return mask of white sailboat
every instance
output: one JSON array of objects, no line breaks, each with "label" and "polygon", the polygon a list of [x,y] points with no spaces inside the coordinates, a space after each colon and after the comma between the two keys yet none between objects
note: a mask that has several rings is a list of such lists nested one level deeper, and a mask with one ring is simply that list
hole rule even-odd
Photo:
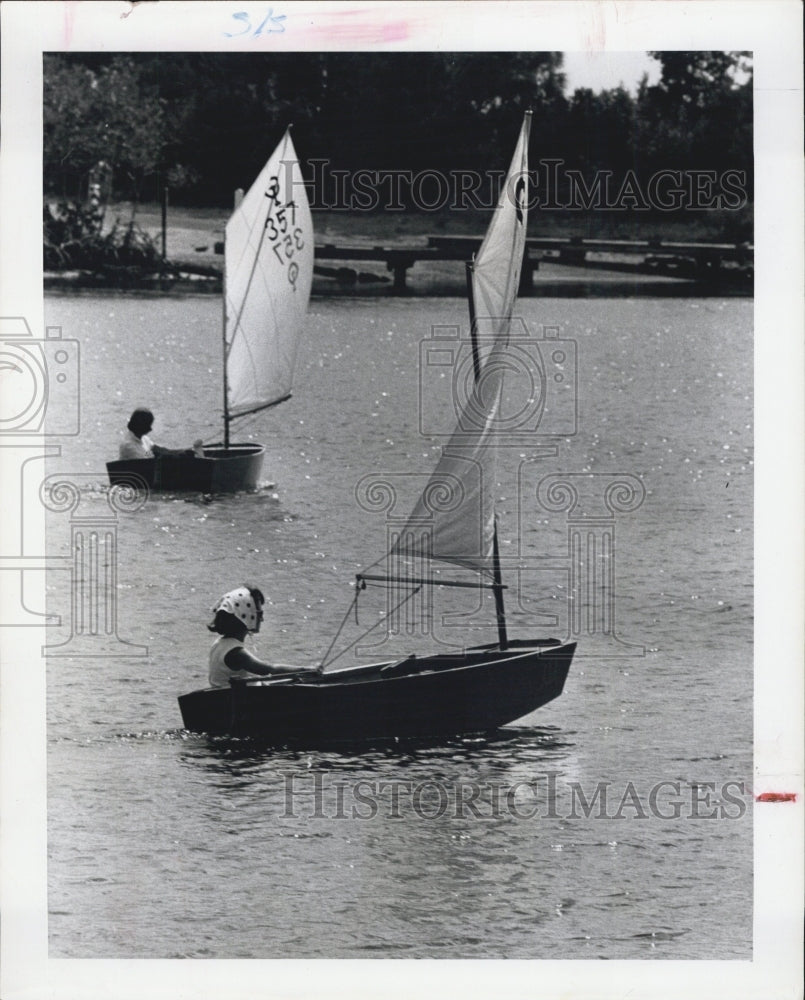
[{"label": "white sailboat", "polygon": [[[553,639],[507,639],[494,501],[498,444],[506,424],[500,418],[504,374],[508,367],[507,349],[525,244],[527,217],[527,152],[531,114],[526,114],[514,156],[491,223],[475,261],[468,268],[475,381],[456,428],[411,515],[392,543],[387,573],[364,572],[357,577],[356,595],[369,584],[399,587],[411,594],[424,585],[491,588],[495,598],[498,642],[453,653],[439,653],[336,670],[235,683],[228,689],[205,689],[182,696],[179,701],[185,727],[189,730],[255,736],[275,742],[315,743],[412,737],[437,737],[494,730],[532,712],[561,694],[576,646]],[[477,574],[474,582],[415,576],[403,567],[410,561],[428,571],[432,561],[446,562]],[[488,323],[489,335],[483,343],[478,336],[479,315]]]},{"label": "white sailboat", "polygon": [[223,443],[205,446],[203,458],[180,453],[139,460],[107,463],[111,483],[132,482],[132,475],[141,478],[150,489],[228,492],[257,488],[265,450],[263,444],[231,442],[231,425],[239,419],[286,401],[291,395],[298,342],[307,311],[313,275],[314,243],[312,219],[299,162],[288,130],[227,223],[225,233],[225,268],[223,306]]}]

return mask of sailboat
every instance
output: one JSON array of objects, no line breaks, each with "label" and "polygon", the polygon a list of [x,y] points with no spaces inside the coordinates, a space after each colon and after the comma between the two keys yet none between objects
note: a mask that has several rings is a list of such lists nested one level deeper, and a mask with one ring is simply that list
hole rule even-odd
[{"label": "sailboat", "polygon": [[203,457],[181,452],[162,454],[155,458],[108,462],[107,468],[111,484],[142,485],[150,489],[171,491],[234,492],[258,487],[265,450],[262,444],[230,442],[232,422],[286,401],[291,395],[298,342],[308,306],[313,274],[314,243],[312,219],[297,156],[288,130],[225,225],[225,267],[223,305],[223,442],[205,446]]},{"label": "sailboat", "polygon": [[[527,152],[531,115],[526,113],[509,172],[484,241],[467,268],[474,385],[460,415],[457,427],[404,527],[395,535],[387,563],[393,571],[385,574],[363,572],[357,576],[355,598],[367,584],[399,587],[411,594],[426,585],[492,588],[498,641],[465,649],[331,670],[273,675],[269,678],[233,681],[229,688],[206,688],[178,697],[184,725],[189,731],[256,737],[271,743],[316,745],[407,738],[439,738],[494,731],[535,711],[562,693],[576,646],[553,638],[509,639],[507,631],[494,499],[496,488],[495,462],[502,428],[501,401],[510,329],[524,251],[527,220]],[[473,582],[412,575],[407,566],[429,567],[436,560],[473,572]],[[489,338],[482,344],[478,332],[481,315],[488,322]],[[450,495],[448,502],[435,506],[433,497]]]}]

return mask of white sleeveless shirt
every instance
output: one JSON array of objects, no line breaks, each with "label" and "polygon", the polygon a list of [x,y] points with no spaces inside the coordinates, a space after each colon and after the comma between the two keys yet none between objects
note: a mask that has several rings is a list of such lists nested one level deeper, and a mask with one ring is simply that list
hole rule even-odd
[{"label": "white sleeveless shirt", "polygon": [[225,658],[229,651],[244,647],[244,643],[231,637],[219,636],[212,645],[209,656],[209,685],[214,688],[229,687],[231,679],[245,679],[255,677],[248,670],[232,670],[225,664]]}]

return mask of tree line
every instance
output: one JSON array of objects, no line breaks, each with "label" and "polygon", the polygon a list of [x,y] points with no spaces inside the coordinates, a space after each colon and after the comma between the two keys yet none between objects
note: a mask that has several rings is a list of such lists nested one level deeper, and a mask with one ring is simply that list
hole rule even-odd
[{"label": "tree line", "polygon": [[[662,73],[654,86],[643,80],[634,96],[622,87],[596,93],[584,88],[567,95],[561,53],[293,53],[271,54],[183,53],[111,53],[46,54],[44,58],[44,176],[46,196],[66,200],[87,199],[90,180],[102,161],[111,198],[137,202],[158,200],[167,185],[173,204],[229,207],[234,189],[248,186],[290,122],[302,165],[326,161],[328,173],[366,171],[505,171],[524,110],[533,109],[531,160],[559,163],[560,198],[568,196],[568,184],[589,201],[600,177],[637,178],[640,185],[663,172],[673,180],[676,172],[732,177],[732,192],[742,191],[752,207],[752,65],[748,52],[654,52]],[[736,195],[726,207],[741,209]],[[673,197],[661,210],[674,211]]]}]

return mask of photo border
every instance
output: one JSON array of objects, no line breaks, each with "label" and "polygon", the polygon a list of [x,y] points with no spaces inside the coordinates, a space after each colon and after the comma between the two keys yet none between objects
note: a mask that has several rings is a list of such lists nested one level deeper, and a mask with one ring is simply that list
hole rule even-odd
[{"label": "photo border", "polygon": [[[633,990],[641,997],[690,995],[766,999],[795,993],[801,977],[803,881],[802,843],[803,617],[803,303],[802,28],[800,3],[789,0],[747,0],[743,2],[454,2],[408,3],[274,2],[159,2],[7,2],[2,4],[2,151],[0,155],[2,313],[25,317],[37,337],[44,329],[41,223],[42,59],[43,51],[318,51],[488,50],[643,51],[662,49],[752,50],[754,54],[756,463],[755,467],[754,950],[752,961],[538,961],[394,961],[393,970],[359,961],[48,960],[45,669],[41,651],[44,628],[5,628],[0,635],[0,761],[2,765],[2,995],[4,999],[119,997],[363,997],[408,998],[414,995],[481,997],[622,996]],[[234,12],[269,8],[284,19],[282,31],[247,40],[224,37]],[[26,498],[26,530],[44,536],[44,510]],[[25,589],[31,607],[45,607],[45,580],[30,580]],[[796,802],[757,802],[766,793],[795,793]],[[0,604],[10,599],[10,583],[0,573]],[[0,482],[10,467],[0,448]]]}]

